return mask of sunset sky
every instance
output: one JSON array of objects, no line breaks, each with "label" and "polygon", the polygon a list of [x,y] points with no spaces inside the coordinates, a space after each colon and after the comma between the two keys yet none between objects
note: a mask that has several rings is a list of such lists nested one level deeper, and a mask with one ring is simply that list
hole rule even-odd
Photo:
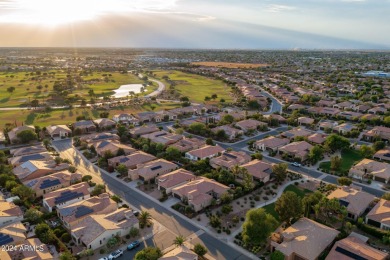
[{"label": "sunset sky", "polygon": [[267,0],[62,0],[0,0],[0,47],[63,47],[140,47],[169,48],[214,48],[289,49],[298,48],[321,49],[390,49],[390,35],[389,31],[390,19],[390,0],[283,0],[279,1]]}]

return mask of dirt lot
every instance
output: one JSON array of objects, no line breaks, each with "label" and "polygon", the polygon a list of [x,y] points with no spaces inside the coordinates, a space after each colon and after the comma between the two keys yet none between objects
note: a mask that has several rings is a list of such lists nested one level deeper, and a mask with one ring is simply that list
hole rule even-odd
[{"label": "dirt lot", "polygon": [[219,62],[193,62],[192,65],[196,65],[212,67],[231,68],[257,68],[270,66],[267,64],[261,64],[243,63],[237,63]]}]

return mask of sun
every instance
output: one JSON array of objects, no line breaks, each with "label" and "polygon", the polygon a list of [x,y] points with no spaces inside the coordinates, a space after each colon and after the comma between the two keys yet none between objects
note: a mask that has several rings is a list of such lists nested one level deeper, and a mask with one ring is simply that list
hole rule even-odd
[{"label": "sun", "polygon": [[12,23],[35,24],[39,24],[47,26],[53,26],[87,20],[92,20],[102,15],[117,13],[123,13],[136,12],[148,10],[157,10],[168,9],[175,5],[178,0],[10,0],[8,5],[10,7],[5,14],[0,15],[0,22]]}]

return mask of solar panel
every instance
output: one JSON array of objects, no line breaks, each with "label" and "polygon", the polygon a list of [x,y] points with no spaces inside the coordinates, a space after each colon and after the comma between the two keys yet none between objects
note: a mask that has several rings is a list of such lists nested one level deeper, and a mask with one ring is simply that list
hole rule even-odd
[{"label": "solar panel", "polygon": [[152,171],[159,169],[160,169],[163,167],[160,165],[152,167],[151,168]]},{"label": "solar panel", "polygon": [[231,155],[233,154],[225,153],[224,155],[231,158],[236,159],[237,159],[237,156]]},{"label": "solar panel", "polygon": [[74,192],[68,191],[63,193],[62,193],[60,197],[55,198],[54,202],[56,203],[54,204],[59,204],[64,202],[69,201],[78,197],[84,196],[84,194],[80,192]]},{"label": "solar panel", "polygon": [[35,185],[38,181],[39,180],[33,180],[29,182],[29,184],[28,182],[26,186],[30,188]]},{"label": "solar panel", "polygon": [[0,246],[5,245],[14,241],[14,239],[7,234],[0,233]]},{"label": "solar panel", "polygon": [[345,249],[340,247],[336,247],[335,251],[347,256],[351,258],[351,259],[360,260],[368,260],[367,258],[360,256]]},{"label": "solar panel", "polygon": [[348,207],[349,203],[349,202],[343,200],[339,200],[339,203],[343,206]]},{"label": "solar panel", "polygon": [[389,157],[390,157],[390,153],[386,153],[382,156]]},{"label": "solar panel", "polygon": [[23,156],[21,157],[20,162],[21,163],[31,160],[36,160],[46,158],[41,154],[31,154],[33,155],[29,155]]},{"label": "solar panel", "polygon": [[81,217],[89,214],[94,212],[94,210],[88,207],[81,205],[83,206],[81,206],[76,209],[75,216],[76,218],[80,218]]},{"label": "solar panel", "polygon": [[53,180],[47,179],[43,181],[40,186],[40,189],[43,189],[54,186],[61,184],[60,180],[56,179]]},{"label": "solar panel", "polygon": [[157,135],[154,137],[158,137],[167,135],[167,133],[162,133]]}]

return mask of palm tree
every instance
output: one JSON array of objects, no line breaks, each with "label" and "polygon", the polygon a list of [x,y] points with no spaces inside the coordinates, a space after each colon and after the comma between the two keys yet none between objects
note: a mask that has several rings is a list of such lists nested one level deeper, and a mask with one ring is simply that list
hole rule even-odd
[{"label": "palm tree", "polygon": [[183,245],[183,244],[185,240],[185,238],[181,235],[180,235],[176,237],[173,242],[175,246],[179,247],[179,246]]},{"label": "palm tree", "polygon": [[140,215],[139,216],[139,224],[141,228],[142,228],[147,225],[152,223],[151,222],[152,218],[150,213],[146,211],[141,211]]}]

